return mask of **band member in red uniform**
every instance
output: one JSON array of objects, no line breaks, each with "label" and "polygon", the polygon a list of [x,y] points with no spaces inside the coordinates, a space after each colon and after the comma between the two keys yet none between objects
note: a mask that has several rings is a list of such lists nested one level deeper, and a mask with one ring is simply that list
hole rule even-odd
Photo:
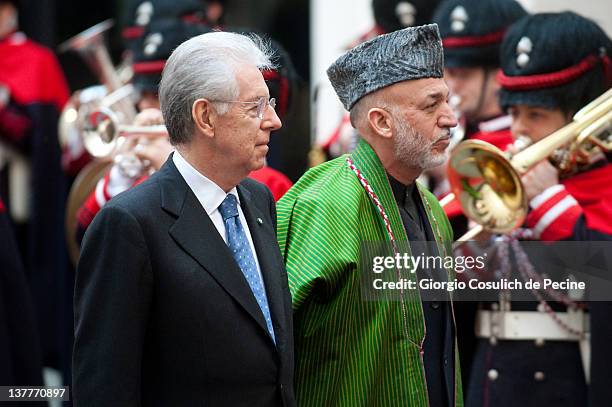
[{"label": "band member in red uniform", "polygon": [[[499,49],[504,34],[509,25],[526,14],[520,4],[514,0],[447,0],[440,3],[434,13],[433,19],[439,26],[445,52],[445,78],[452,94],[450,100],[459,119],[460,125],[453,129],[453,144],[465,139],[480,139],[491,143],[504,150],[513,141],[510,129],[511,118],[502,111],[498,103],[497,96],[499,89],[495,76],[499,68]],[[476,345],[476,339],[473,332],[476,309],[476,303],[458,302],[456,306],[456,313],[463,382],[468,384],[473,353]],[[452,224],[456,240],[468,230],[468,220],[464,215],[459,201],[455,199],[443,207]],[[450,192],[446,174],[446,166],[442,166],[429,172],[429,187],[440,199]]]},{"label": "band member in red uniform", "polygon": [[[491,143],[504,150],[513,140],[510,130],[511,117],[502,112],[497,100],[499,85],[496,80],[496,74],[499,69],[499,49],[504,33],[511,24],[527,13],[516,0],[446,0],[439,5],[434,14],[433,20],[439,25],[445,53],[445,78],[452,93],[451,100],[459,116],[461,125],[453,131],[465,134],[454,137],[466,139],[480,139]],[[459,204],[456,200],[445,206],[445,211],[450,219],[457,238],[467,230],[467,220],[463,215]],[[441,174],[434,174],[434,192],[442,197],[448,192],[448,187]]]},{"label": "band member in red uniform", "polygon": [[[522,311],[513,313],[513,329],[495,333],[491,323],[482,322],[476,327],[479,339],[466,406],[587,406],[588,353],[582,351],[587,343],[584,328],[588,313],[582,313],[573,301],[550,301],[535,296],[533,302],[509,302],[479,311],[504,325],[511,313],[498,311]],[[577,111],[608,89],[612,83],[609,54],[612,50],[612,42],[597,24],[574,13],[534,14],[521,19],[508,30],[501,47],[501,68],[497,81],[501,84],[500,103],[512,116],[512,132],[515,137],[526,136],[536,143],[570,122]],[[529,232],[523,235],[546,241],[565,240],[612,240],[612,189],[609,181],[612,174],[612,166],[603,154],[593,154],[589,161],[573,167],[574,171],[565,174],[547,160],[543,160],[522,178],[530,208],[525,226]],[[604,303],[592,303],[592,398],[593,405],[610,405],[610,378],[610,306]],[[569,324],[571,312],[578,312],[579,323]],[[599,398],[605,393],[609,394],[603,401]]]},{"label": "band member in red uniform", "polygon": [[499,48],[506,29],[514,22],[526,14],[521,5],[513,0],[446,0],[439,5],[434,15],[434,21],[439,25],[445,52],[445,78],[453,94],[456,108],[461,115],[465,131],[465,138],[477,138],[491,143],[503,149],[513,141],[509,131],[510,119],[502,111],[497,101],[499,86],[495,78],[499,65]]},{"label": "band member in red uniform", "polygon": [[27,38],[25,34],[18,31],[18,10],[16,1],[0,0],[0,157],[0,193],[15,225],[17,238],[23,257],[23,262],[33,295],[46,364],[56,366],[60,357],[58,348],[60,301],[60,285],[68,264],[63,235],[66,183],[61,167],[60,150],[57,131],[59,114],[68,98],[68,88],[56,58],[50,50]]}]

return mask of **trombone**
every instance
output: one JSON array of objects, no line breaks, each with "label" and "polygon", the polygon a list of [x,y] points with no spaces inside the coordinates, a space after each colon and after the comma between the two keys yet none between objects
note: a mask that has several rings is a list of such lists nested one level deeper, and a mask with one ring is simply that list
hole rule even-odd
[{"label": "trombone", "polygon": [[83,122],[88,114],[102,106],[113,106],[119,115],[123,116],[123,121],[131,122],[136,115],[136,110],[132,99],[133,89],[131,85],[125,85],[131,79],[131,72],[124,67],[117,69],[113,66],[108,50],[105,44],[105,35],[113,25],[113,20],[105,20],[76,35],[59,46],[60,52],[72,51],[78,53],[98,79],[102,86],[86,88],[79,93],[80,102],[75,102],[73,97],[65,106],[60,116],[59,129],[60,145],[63,147],[67,145],[72,137],[80,135],[83,127]]},{"label": "trombone", "polygon": [[509,158],[495,146],[480,140],[468,140],[459,144],[451,154],[447,172],[452,193],[440,202],[444,206],[456,197],[459,201],[466,216],[479,225],[457,240],[459,244],[473,238],[484,230],[496,233],[508,233],[522,225],[527,214],[528,208],[527,200],[520,177],[542,160],[549,158],[559,170],[561,177],[566,177],[579,171],[581,167],[589,164],[599,155],[612,151],[612,88],[576,113],[570,123],[541,140],[525,148]]}]

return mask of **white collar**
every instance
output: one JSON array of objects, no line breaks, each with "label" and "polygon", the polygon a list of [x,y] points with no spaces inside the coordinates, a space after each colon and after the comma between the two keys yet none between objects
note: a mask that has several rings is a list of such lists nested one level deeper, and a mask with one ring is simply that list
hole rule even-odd
[{"label": "white collar", "polygon": [[480,122],[478,126],[480,131],[483,132],[488,133],[506,129],[509,129],[512,123],[512,117],[509,115],[503,115],[487,121]]},{"label": "white collar", "polygon": [[[173,156],[173,161],[177,169],[196,196],[198,200],[209,216],[216,211],[227,195],[224,190],[197,170],[188,162],[182,156],[178,151],[174,151]],[[240,206],[240,200],[235,186],[228,192],[236,196]]]},{"label": "white collar", "polygon": [[8,43],[11,45],[20,45],[26,42],[27,38],[25,34],[24,33],[20,31],[16,31],[6,37],[4,37],[8,39]]}]

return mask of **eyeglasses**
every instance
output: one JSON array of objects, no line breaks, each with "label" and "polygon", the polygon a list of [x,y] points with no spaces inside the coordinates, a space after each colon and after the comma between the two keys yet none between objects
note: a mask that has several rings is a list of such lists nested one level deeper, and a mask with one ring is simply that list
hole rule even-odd
[{"label": "eyeglasses", "polygon": [[236,103],[248,105],[253,105],[256,109],[256,115],[259,119],[263,119],[264,113],[269,105],[274,110],[276,106],[276,99],[274,98],[261,97],[256,101],[232,101],[214,100],[210,100],[211,102],[226,103]]}]

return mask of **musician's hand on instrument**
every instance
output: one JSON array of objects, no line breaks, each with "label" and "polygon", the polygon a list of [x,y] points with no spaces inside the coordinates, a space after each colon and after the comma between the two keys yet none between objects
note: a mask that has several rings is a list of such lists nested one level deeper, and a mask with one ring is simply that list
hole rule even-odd
[{"label": "musician's hand on instrument", "polygon": [[151,167],[157,170],[163,165],[174,148],[166,137],[156,137],[144,136],[139,138],[139,142],[134,149],[134,153],[144,162],[149,162]]},{"label": "musician's hand on instrument", "polygon": [[153,108],[145,109],[138,113],[134,119],[134,125],[139,126],[148,126],[159,125],[164,124],[164,120],[162,115],[161,110]]},{"label": "musician's hand on instrument", "polygon": [[115,155],[128,153],[134,149],[138,143],[138,137],[133,137],[129,136],[131,137],[125,137],[118,141],[117,148],[115,152]]},{"label": "musician's hand on instrument", "polygon": [[543,160],[521,177],[524,186],[528,202],[529,201],[550,187],[559,184],[559,171],[547,160]]},{"label": "musician's hand on instrument", "polygon": [[505,151],[505,155],[509,158],[513,157],[515,155],[519,152],[519,150],[515,145],[511,144],[509,144],[506,149]]}]

